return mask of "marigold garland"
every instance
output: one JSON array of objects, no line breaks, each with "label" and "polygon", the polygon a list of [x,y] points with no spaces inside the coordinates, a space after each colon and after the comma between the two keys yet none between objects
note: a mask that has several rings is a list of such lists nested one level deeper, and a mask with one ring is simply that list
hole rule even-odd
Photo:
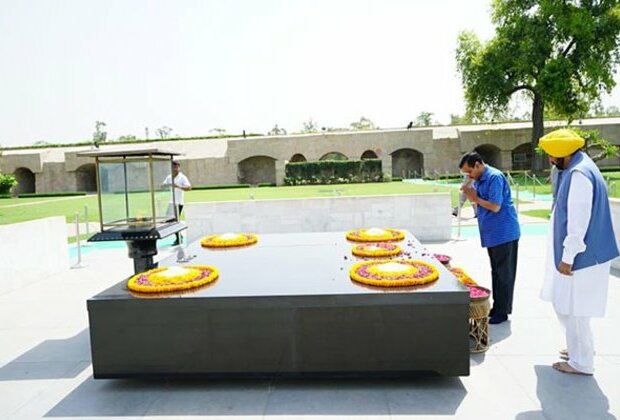
[{"label": "marigold garland", "polygon": [[257,235],[252,233],[228,233],[224,234],[204,236],[201,240],[201,246],[209,248],[210,247],[216,248],[231,247],[236,247],[250,245],[257,243],[258,239]]},{"label": "marigold garland", "polygon": [[364,261],[354,264],[351,268],[349,273],[352,280],[368,285],[384,287],[396,287],[420,285],[428,283],[437,280],[439,276],[438,270],[431,264],[422,261],[414,260],[392,260],[387,259],[383,260]]},{"label": "marigold garland", "polygon": [[364,257],[387,257],[401,254],[402,250],[397,244],[386,242],[382,242],[378,243],[364,243],[356,244],[352,249],[352,253],[357,256]]},{"label": "marigold garland", "polygon": [[198,287],[212,282],[218,278],[219,274],[218,270],[214,267],[205,265],[198,265],[196,266],[162,267],[153,269],[134,275],[128,281],[127,286],[131,291],[146,293],[157,293],[186,290]]},{"label": "marigold garland", "polygon": [[467,286],[478,286],[478,285],[462,268],[456,267],[452,267],[449,269],[456,278],[463,284]]},{"label": "marigold garland", "polygon": [[404,239],[404,232],[396,229],[390,229],[371,228],[367,229],[358,229],[346,232],[346,237],[348,240],[360,242],[374,242],[397,241]]}]

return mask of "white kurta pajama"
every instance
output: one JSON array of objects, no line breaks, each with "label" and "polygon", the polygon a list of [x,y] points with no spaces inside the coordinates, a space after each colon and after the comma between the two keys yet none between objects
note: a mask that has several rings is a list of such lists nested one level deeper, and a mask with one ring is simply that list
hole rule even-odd
[{"label": "white kurta pajama", "polygon": [[[573,271],[572,277],[560,273],[554,263],[553,217],[552,216],[548,244],[546,270],[541,295],[541,299],[552,302],[560,321],[566,330],[566,339],[569,356],[568,362],[571,367],[585,373],[593,373],[593,364],[594,350],[589,318],[605,316],[611,261]],[[585,175],[578,171],[573,171],[568,198],[568,213],[567,236],[563,242],[562,261],[572,265],[576,255],[586,249],[584,239],[591,217],[593,190],[592,184]]]}]

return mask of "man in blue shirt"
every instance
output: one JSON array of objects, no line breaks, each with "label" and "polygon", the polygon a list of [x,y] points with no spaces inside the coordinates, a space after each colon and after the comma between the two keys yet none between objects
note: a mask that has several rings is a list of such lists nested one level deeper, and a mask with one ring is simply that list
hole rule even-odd
[{"label": "man in blue shirt", "polygon": [[474,180],[474,186],[463,186],[462,190],[473,204],[477,204],[477,215],[482,247],[487,248],[491,266],[493,304],[490,314],[489,324],[498,324],[507,320],[512,311],[512,305],[517,264],[518,242],[520,235],[520,229],[516,210],[513,204],[508,180],[501,171],[485,163],[477,152],[473,152],[463,155],[459,164],[460,170]]}]

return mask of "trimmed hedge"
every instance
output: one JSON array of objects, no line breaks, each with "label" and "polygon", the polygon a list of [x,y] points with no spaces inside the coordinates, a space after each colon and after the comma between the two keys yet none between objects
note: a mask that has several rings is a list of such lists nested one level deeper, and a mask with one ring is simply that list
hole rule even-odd
[{"label": "trimmed hedge", "polygon": [[17,196],[20,198],[45,197],[53,197],[76,196],[82,196],[87,195],[87,193],[82,191],[80,192],[66,192],[44,193],[21,193]]},{"label": "trimmed hedge", "polygon": [[220,185],[208,185],[192,186],[192,190],[204,190],[225,189],[251,188],[251,184],[222,184]]},{"label": "trimmed hedge", "polygon": [[345,161],[333,160],[328,160],[305,162],[291,162],[286,165],[284,182],[288,185],[342,184],[347,183],[382,182],[384,179],[382,171],[382,164],[380,159],[366,159],[364,160],[349,160]]},{"label": "trimmed hedge", "polygon": [[260,188],[261,187],[274,187],[277,185],[274,183],[260,183],[256,186]]}]

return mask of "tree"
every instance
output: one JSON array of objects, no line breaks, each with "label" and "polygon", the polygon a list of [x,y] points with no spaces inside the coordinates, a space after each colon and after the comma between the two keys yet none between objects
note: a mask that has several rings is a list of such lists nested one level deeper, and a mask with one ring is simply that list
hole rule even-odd
[{"label": "tree", "polygon": [[283,128],[279,128],[277,123],[268,134],[269,135],[286,135],[287,133],[287,131]]},{"label": "tree", "polygon": [[302,133],[315,133],[319,131],[318,125],[311,117],[308,121],[303,123]]},{"label": "tree", "polygon": [[605,108],[599,100],[591,109],[587,116],[596,117],[616,117],[620,116],[620,109],[616,106],[610,106]]},{"label": "tree", "polygon": [[[532,102],[532,151],[536,148],[539,138],[544,134],[544,113],[547,108],[569,120],[586,114],[591,104],[605,92],[609,93],[614,87],[614,66],[620,59],[620,5],[618,0],[494,0],[492,7],[492,21],[495,26],[495,37],[483,44],[473,32],[464,31],[459,34],[456,56],[458,69],[461,74],[468,110],[478,118],[501,116],[505,113],[511,96],[517,92],[526,92]],[[531,170],[536,171],[542,170],[543,158],[535,153]]]},{"label": "tree", "polygon": [[424,112],[420,112],[416,118],[415,123],[415,125],[419,127],[422,126],[428,126],[432,125],[432,118],[433,114],[434,113],[422,111]]},{"label": "tree", "polygon": [[350,127],[356,130],[372,130],[376,128],[375,124],[368,118],[362,116],[359,121],[350,123]]},{"label": "tree", "polygon": [[210,132],[215,133],[219,136],[221,136],[225,134],[226,130],[222,128],[214,128],[210,130]]},{"label": "tree", "polygon": [[467,113],[463,115],[462,116],[457,114],[450,114],[450,121],[451,119],[450,125],[461,125],[472,124],[473,122],[472,116]]},{"label": "tree", "polygon": [[585,140],[585,151],[591,158],[595,162],[602,159],[619,155],[620,149],[601,136],[599,130],[595,129],[587,130],[576,127],[569,127]]},{"label": "tree", "polygon": [[156,132],[160,139],[165,139],[169,137],[171,132],[172,132],[172,128],[165,126],[162,127],[157,129]]},{"label": "tree", "polygon": [[94,133],[93,134],[93,142],[94,146],[98,148],[100,143],[106,142],[107,138],[107,132],[102,130],[102,128],[106,126],[106,123],[101,121],[96,121],[95,124],[96,129]]}]

